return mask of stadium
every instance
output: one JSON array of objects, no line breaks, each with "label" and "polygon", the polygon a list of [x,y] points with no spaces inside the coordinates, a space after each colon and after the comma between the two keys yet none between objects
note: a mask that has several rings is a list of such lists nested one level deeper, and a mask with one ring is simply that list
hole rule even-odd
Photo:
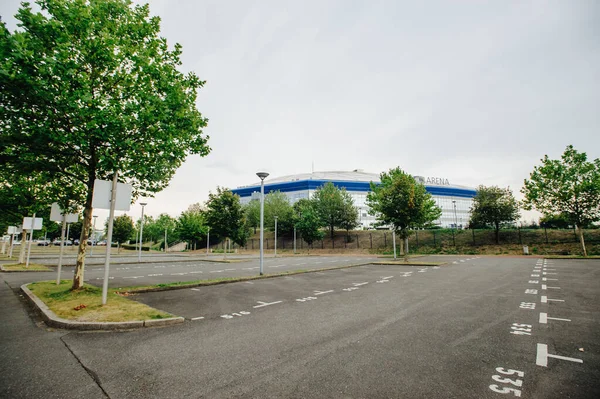
[{"label": "stadium", "polygon": [[[370,182],[379,183],[379,174],[369,173],[358,169],[351,171],[332,171],[305,173],[274,178],[266,178],[264,184],[265,194],[275,191],[279,191],[287,195],[291,204],[302,198],[310,198],[316,189],[328,182],[332,182],[338,188],[344,188],[352,197],[355,205],[359,210],[359,221],[363,228],[370,228],[376,221],[375,217],[369,214],[369,209],[366,203],[367,194],[370,190]],[[477,190],[473,188],[451,184],[447,178],[414,176],[416,180],[424,184],[427,191],[431,194],[442,211],[442,216],[435,223],[441,227],[455,227],[462,228],[468,223],[471,205]],[[260,191],[260,182],[236,188],[231,191],[240,196],[241,204],[246,204],[254,198],[258,198]]]}]

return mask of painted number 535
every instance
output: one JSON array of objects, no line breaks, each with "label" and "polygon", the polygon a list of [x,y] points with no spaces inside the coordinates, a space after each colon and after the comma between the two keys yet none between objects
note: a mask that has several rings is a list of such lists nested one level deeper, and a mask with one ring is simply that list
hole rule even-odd
[{"label": "painted number 535", "polygon": [[523,381],[520,379],[514,377],[524,377],[524,372],[516,370],[510,369],[506,369],[499,367],[495,370],[500,374],[492,376],[492,380],[499,383],[508,386],[503,386],[496,384],[489,385],[489,388],[493,391],[497,393],[506,394],[512,393],[515,397],[521,397],[521,390],[513,388],[511,386],[522,387]]}]

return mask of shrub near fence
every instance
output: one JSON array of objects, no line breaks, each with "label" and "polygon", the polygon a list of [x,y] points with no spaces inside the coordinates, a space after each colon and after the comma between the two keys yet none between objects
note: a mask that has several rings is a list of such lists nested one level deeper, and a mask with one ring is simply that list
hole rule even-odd
[{"label": "shrub near fence", "polygon": [[[495,231],[490,229],[462,230],[446,229],[412,231],[409,240],[410,251],[418,251],[419,247],[436,248],[493,246],[496,245]],[[339,251],[348,250],[383,250],[392,248],[392,231],[372,230],[370,231],[351,231],[348,235],[342,231],[336,231],[333,241],[329,235],[322,240],[313,243],[310,249],[331,250]],[[499,238],[500,245],[534,245],[579,244],[579,239],[573,230],[557,229],[500,229]],[[600,229],[584,230],[584,236],[586,243],[591,245],[600,244]],[[282,251],[293,250],[293,237],[278,237],[277,244],[277,249]],[[249,238],[246,246],[240,248],[237,244],[231,243],[232,250],[237,249],[253,251],[259,250],[259,238]],[[270,251],[274,250],[274,238],[272,232],[265,232],[264,249]],[[296,246],[298,251],[309,249],[309,245],[298,236]],[[210,248],[224,250],[226,243],[222,242],[210,246]],[[399,248],[401,243],[400,238],[396,236],[396,243]]]}]

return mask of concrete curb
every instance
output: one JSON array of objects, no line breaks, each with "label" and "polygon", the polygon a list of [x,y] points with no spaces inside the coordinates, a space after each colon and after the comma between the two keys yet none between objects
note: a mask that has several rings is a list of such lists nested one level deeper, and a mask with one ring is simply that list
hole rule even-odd
[{"label": "concrete curb", "polygon": [[[141,265],[145,264],[166,263],[177,263],[192,262],[196,261],[201,262],[228,263],[242,263],[248,261],[252,259],[229,260],[217,259],[219,260],[203,259],[195,259],[194,258],[190,259],[164,260],[147,261],[137,262],[138,261],[126,262],[110,262],[111,267],[117,265]],[[86,262],[85,266],[104,266],[104,263],[88,263]],[[50,264],[48,265],[43,265],[52,268],[57,268],[58,264]],[[62,267],[75,267],[75,264],[63,264]]]},{"label": "concrete curb", "polygon": [[34,294],[26,287],[31,283],[27,283],[20,287],[25,296],[39,311],[45,323],[52,327],[66,329],[89,331],[90,330],[102,330],[107,331],[122,330],[126,330],[145,327],[152,327],[165,326],[175,324],[180,324],[184,322],[184,317],[176,317],[164,319],[154,319],[124,322],[88,322],[74,321],[58,317],[54,312],[49,309],[47,305]]},{"label": "concrete curb", "polygon": [[403,261],[375,261],[377,262],[372,262],[372,264],[377,265],[385,265],[406,266],[414,266],[418,267],[421,266],[426,267],[439,266],[443,266],[447,265],[447,262],[442,262],[436,263],[432,262],[414,263],[410,263],[412,262],[407,263]]},{"label": "concrete curb", "polygon": [[0,271],[6,273],[19,273],[24,272],[28,273],[37,272],[39,273],[40,272],[44,273],[51,272],[54,270],[50,269],[50,265],[45,267],[49,267],[49,270],[6,270],[1,264],[0,266]]}]

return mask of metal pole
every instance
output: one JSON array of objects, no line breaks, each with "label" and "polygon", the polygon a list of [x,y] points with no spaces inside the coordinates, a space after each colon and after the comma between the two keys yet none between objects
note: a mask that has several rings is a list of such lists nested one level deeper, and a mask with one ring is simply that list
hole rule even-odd
[{"label": "metal pole", "polygon": [[105,260],[105,265],[103,285],[102,298],[102,304],[105,305],[107,301],[107,296],[109,273],[109,268],[112,242],[113,224],[114,218],[116,197],[118,177],[118,171],[115,171],[112,184],[109,218],[107,236],[107,246]]},{"label": "metal pole", "polygon": [[208,257],[209,253],[209,249],[210,235],[210,228],[208,228],[207,235],[207,247],[206,254]]},{"label": "metal pole", "polygon": [[396,230],[392,230],[393,246],[394,259],[397,259],[396,248],[395,231]]},{"label": "metal pole", "polygon": [[263,271],[264,255],[263,251],[264,229],[264,179],[261,179],[261,183],[260,216],[260,271],[260,275],[263,275]]},{"label": "metal pole", "polygon": [[67,223],[67,234],[66,239],[69,240],[70,223]]},{"label": "metal pole", "polygon": [[455,221],[455,228],[457,231],[458,227],[457,218],[456,206],[456,202],[455,200],[451,201],[453,202],[454,211]]},{"label": "metal pole", "polygon": [[294,250],[294,254],[296,254],[296,226],[294,226],[294,247],[293,245]]},{"label": "metal pole", "polygon": [[274,216],[275,222],[275,236],[274,253],[274,257],[276,257],[277,253],[277,221],[278,217],[276,216]]},{"label": "metal pole", "polygon": [[93,215],[94,221],[93,225],[92,240],[91,251],[90,256],[93,256],[93,249],[95,245],[95,235],[96,227],[95,229],[96,223],[96,221],[98,216],[96,214],[94,217]]},{"label": "metal pole", "polygon": [[29,264],[31,248],[32,244],[32,239],[33,235],[35,218],[36,214],[34,213],[32,218],[31,229],[30,238],[29,243],[27,256],[26,261],[26,268],[28,268]]},{"label": "metal pole", "polygon": [[62,265],[63,253],[65,236],[66,224],[66,214],[62,214],[63,218],[61,233],[61,241],[57,271],[57,277],[56,284],[59,285],[60,283],[61,269]]},{"label": "metal pole", "polygon": [[164,251],[166,255],[167,252],[167,248],[168,250],[167,245],[168,245],[167,242],[167,229],[169,228],[165,227],[165,231],[164,244]]},{"label": "metal pole", "polygon": [[139,249],[138,262],[141,262],[142,248],[143,227],[144,221],[144,208],[146,204],[147,203],[141,203],[142,208],[141,219],[140,230],[139,245]]}]

